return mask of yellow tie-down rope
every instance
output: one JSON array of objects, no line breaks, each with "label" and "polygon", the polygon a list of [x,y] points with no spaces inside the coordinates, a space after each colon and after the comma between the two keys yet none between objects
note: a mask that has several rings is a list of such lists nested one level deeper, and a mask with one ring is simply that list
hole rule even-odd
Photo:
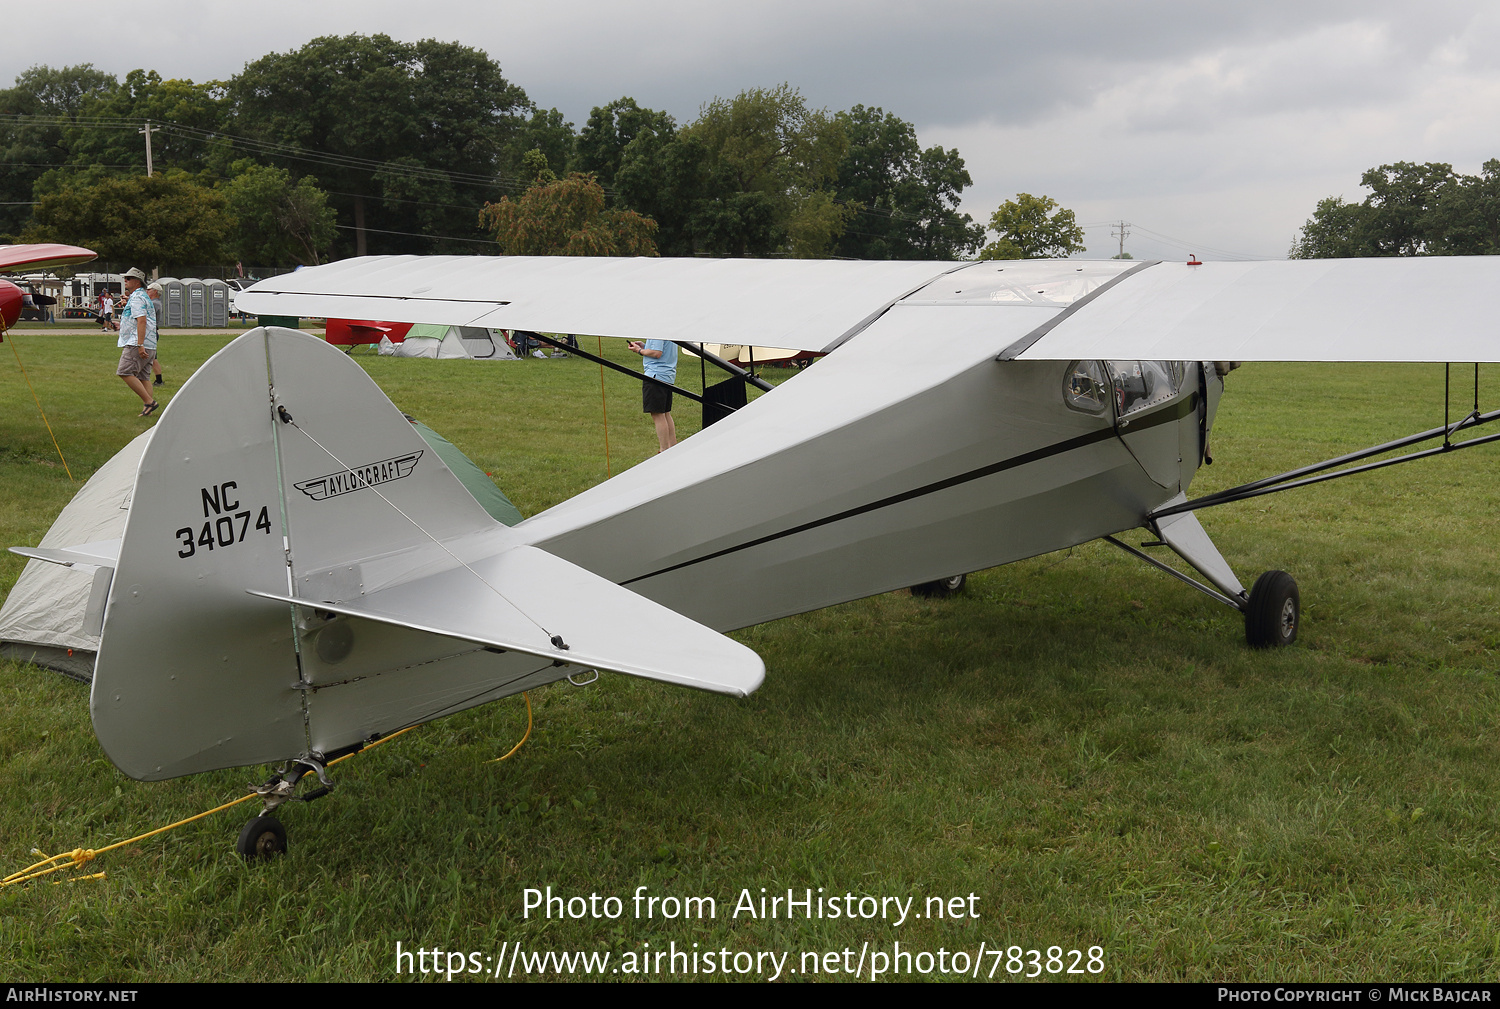
[{"label": "yellow tie-down rope", "polygon": [[[174,829],[259,797],[258,793],[251,793],[195,815],[98,849],[76,848],[69,852],[50,857],[0,879],[0,887],[20,884],[67,868],[81,868],[102,854]],[[411,726],[369,744],[358,751],[336,758],[325,766],[330,767],[391,740],[417,727]],[[504,761],[513,755],[526,743],[532,728],[532,711],[528,693],[522,692],[527,706],[528,722],[525,735],[508,753],[492,762]],[[53,881],[57,883],[105,878],[106,873],[100,872],[87,875],[77,875]],[[38,850],[32,849],[34,854],[45,854]]]},{"label": "yellow tie-down rope", "polygon": [[0,342],[7,335],[11,335],[10,347],[39,411],[68,477],[71,482],[76,482],[72,476],[62,452],[38,397],[21,360],[14,339],[14,332],[4,326],[3,319],[0,319]]}]

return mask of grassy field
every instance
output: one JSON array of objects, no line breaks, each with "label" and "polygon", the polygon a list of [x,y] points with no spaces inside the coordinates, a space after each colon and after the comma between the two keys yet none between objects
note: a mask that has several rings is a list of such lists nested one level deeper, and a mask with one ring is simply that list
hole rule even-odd
[{"label": "grassy field", "polygon": [[[503,950],[609,950],[615,958],[668,948],[789,953],[781,979],[807,979],[805,951],[956,951],[1103,947],[1103,979],[1495,979],[1500,958],[1497,723],[1496,450],[1481,450],[1205,512],[1202,520],[1244,580],[1270,567],[1296,575],[1305,607],[1301,641],[1275,654],[1247,650],[1238,615],[1102,544],[976,574],[962,598],[935,602],[896,592],[737,633],[767,661],[766,686],[743,702],[617,677],[534,692],[536,731],[514,759],[495,764],[526,726],[519,697],[431,724],[341,766],[332,798],[285,811],[293,850],[275,864],[245,867],[231,849],[246,806],[101,858],[106,880],[0,890],[0,977],[16,980],[383,980],[396,978],[395,946],[500,956]],[[31,862],[30,851],[102,845],[239,796],[255,768],[151,784],[126,780],[103,756],[89,726],[86,687],[34,667],[0,662],[0,863],[7,872]],[[385,359],[355,355],[398,405],[454,440],[530,515],[606,477],[598,368],[578,360],[496,364]],[[1232,374],[1200,493],[1440,422],[1443,384],[1440,366],[1253,366]],[[80,481],[146,424],[114,371],[112,340],[20,332],[18,350]],[[7,347],[0,435],[0,542],[34,544],[73,492]],[[973,896],[978,918],[764,920],[730,914],[742,889],[759,889],[908,899]],[[606,383],[612,471],[637,463],[656,447],[633,382],[611,375]],[[524,919],[523,889],[550,885],[557,894],[624,898],[620,919]],[[642,885],[648,895],[716,898],[715,919],[634,918],[629,897]],[[163,339],[168,393],[231,334]],[[0,591],[9,591],[22,561],[0,558]],[[986,954],[979,976],[1015,977]],[[678,407],[680,433],[691,435],[696,411]]]}]

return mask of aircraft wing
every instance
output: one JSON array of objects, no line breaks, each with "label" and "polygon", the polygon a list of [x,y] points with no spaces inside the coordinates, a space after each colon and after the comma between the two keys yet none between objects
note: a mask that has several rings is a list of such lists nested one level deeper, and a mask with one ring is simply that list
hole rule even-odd
[{"label": "aircraft wing", "polygon": [[255,315],[334,317],[685,341],[741,344],[820,350],[879,316],[893,301],[966,264],[947,262],[874,262],[674,258],[500,257],[434,257],[392,256],[351,259],[261,281],[236,297],[236,308]]},{"label": "aircraft wing", "polygon": [[49,244],[36,244],[0,246],[0,273],[47,269],[85,263],[96,259],[98,254],[88,249],[66,245]]},{"label": "aircraft wing", "polygon": [[1494,320],[1500,319],[1500,257],[1441,257],[1247,262],[997,261],[976,263],[543,257],[365,257],[265,280],[240,295],[238,304],[254,314],[335,316],[824,351],[832,349],[890,310],[922,313],[919,331],[947,332],[951,307],[978,307],[1035,313],[1035,326],[1002,355],[1003,360],[1115,359],[1277,361],[1500,361]]},{"label": "aircraft wing", "polygon": [[1324,362],[1500,362],[1500,256],[1365,259],[1145,264],[1075,305],[1007,350],[1002,359],[1031,360],[1111,359]]}]

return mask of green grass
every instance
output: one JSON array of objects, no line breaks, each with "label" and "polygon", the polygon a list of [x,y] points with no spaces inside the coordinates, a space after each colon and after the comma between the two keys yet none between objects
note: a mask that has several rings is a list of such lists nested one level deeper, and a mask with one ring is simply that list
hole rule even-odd
[{"label": "green grass", "polygon": [[[739,632],[767,660],[767,684],[744,702],[618,677],[535,692],[536,728],[528,745],[504,765],[486,762],[511,747],[526,723],[518,697],[435,723],[340,766],[332,798],[285,812],[293,851],[275,864],[246,868],[232,853],[240,809],[103,857],[107,880],[0,890],[0,975],[17,980],[393,979],[395,945],[496,953],[505,940],[533,949],[661,949],[669,943],[755,952],[877,948],[1104,947],[1108,979],[1493,979],[1500,962],[1497,727],[1495,450],[1484,449],[1204,512],[1202,520],[1243,579],[1279,567],[1298,577],[1305,607],[1301,641],[1275,654],[1248,651],[1238,615],[1102,544],[976,574],[963,597],[939,602],[893,593]],[[30,862],[28,851],[104,845],[239,795],[253,768],[153,784],[126,780],[101,753],[88,724],[86,688],[44,670],[0,663],[0,861],[8,871]],[[598,367],[576,360],[495,365],[382,359],[355,355],[394,400],[466,450],[529,515],[605,478]],[[1255,365],[1232,374],[1199,493],[1431,425],[1441,419],[1441,367]],[[80,480],[139,430],[138,404],[113,374],[113,340],[21,334],[18,349]],[[17,370],[7,368],[0,434],[0,527],[6,544],[35,543],[72,492]],[[824,886],[828,894],[978,896],[978,921],[760,921],[727,917],[738,892]],[[522,920],[522,888],[549,885],[562,894],[715,896],[718,919],[620,921]],[[606,377],[613,472],[655,451],[634,382]],[[214,336],[164,339],[169,390],[223,342]],[[0,590],[9,590],[22,563],[0,559]],[[696,426],[685,404],[677,412],[683,435]]]}]

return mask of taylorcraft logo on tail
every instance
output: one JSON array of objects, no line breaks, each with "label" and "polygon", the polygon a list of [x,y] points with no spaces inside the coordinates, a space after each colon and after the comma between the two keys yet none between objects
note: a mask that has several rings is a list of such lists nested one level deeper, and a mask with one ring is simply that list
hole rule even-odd
[{"label": "taylorcraft logo on tail", "polygon": [[318,501],[404,478],[413,471],[423,452],[417,452],[352,468],[294,484],[296,488],[313,500]]}]

